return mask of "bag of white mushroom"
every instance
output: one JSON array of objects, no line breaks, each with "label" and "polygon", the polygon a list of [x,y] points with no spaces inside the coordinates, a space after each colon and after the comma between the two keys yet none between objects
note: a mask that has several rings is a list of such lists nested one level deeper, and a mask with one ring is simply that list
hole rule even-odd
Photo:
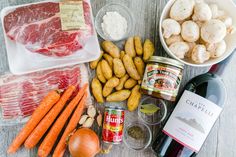
[{"label": "bag of white mushroom", "polygon": [[191,60],[196,63],[203,63],[212,58],[216,58],[222,56],[226,49],[226,44],[224,40],[227,34],[231,34],[235,32],[235,28],[232,24],[232,18],[227,15],[223,10],[220,10],[216,4],[208,4],[203,1],[185,0],[176,0],[172,6],[169,13],[170,18],[163,20],[162,25],[163,33],[166,43],[171,51],[179,58],[182,59],[187,58]]}]

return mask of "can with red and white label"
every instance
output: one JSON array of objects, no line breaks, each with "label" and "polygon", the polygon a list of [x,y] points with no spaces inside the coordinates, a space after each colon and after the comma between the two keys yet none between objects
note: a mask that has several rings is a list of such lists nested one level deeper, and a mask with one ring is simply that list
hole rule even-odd
[{"label": "can with red and white label", "polygon": [[104,117],[103,127],[102,136],[102,140],[107,143],[109,143],[118,144],[122,142],[123,131],[124,123],[124,118],[125,112],[123,108],[119,107],[114,107],[110,106],[105,108]]}]

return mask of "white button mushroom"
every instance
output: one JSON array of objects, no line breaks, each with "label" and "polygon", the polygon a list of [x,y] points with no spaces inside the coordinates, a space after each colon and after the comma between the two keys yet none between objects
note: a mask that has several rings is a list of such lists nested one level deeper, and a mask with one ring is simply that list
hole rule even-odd
[{"label": "white button mushroom", "polygon": [[191,56],[193,49],[196,45],[196,43],[194,42],[189,42],[187,43],[189,47],[189,51],[185,54],[185,57],[190,58],[191,58]]},{"label": "white button mushroom", "polygon": [[171,37],[166,39],[166,43],[168,46],[176,42],[184,41],[183,40],[183,38],[179,35],[172,35]]},{"label": "white button mushroom", "polygon": [[203,26],[204,22],[202,21],[194,21],[199,27],[200,28]]},{"label": "white button mushroom", "polygon": [[210,56],[210,53],[206,51],[206,47],[203,45],[196,45],[193,49],[192,54],[191,52],[191,57],[192,61],[194,61],[196,63],[203,63],[208,60],[209,60]]},{"label": "white button mushroom", "polygon": [[182,38],[186,41],[190,42],[194,42],[198,40],[200,35],[199,31],[199,27],[195,22],[191,21],[185,21],[182,25],[181,34]]},{"label": "white button mushroom", "polygon": [[209,8],[208,4],[204,3],[197,3],[194,8],[194,13],[192,17],[193,20],[196,21],[207,21],[211,19],[212,17],[212,13],[210,7]]},{"label": "white button mushroom", "polygon": [[225,24],[226,28],[230,28],[228,27],[232,26],[233,22],[232,18],[228,16],[225,15],[218,18],[220,20]]},{"label": "white button mushroom", "polygon": [[171,18],[176,20],[179,21],[184,20],[188,18],[192,15],[194,6],[195,4],[194,0],[176,0],[174,4],[172,6],[170,10],[170,16]]},{"label": "white button mushroom", "polygon": [[195,0],[196,3],[205,3],[205,1],[203,0]]},{"label": "white button mushroom", "polygon": [[234,34],[236,31],[236,27],[234,26],[229,26],[231,27],[227,28],[227,33],[230,34]]},{"label": "white button mushroom", "polygon": [[163,20],[162,24],[163,32],[163,36],[166,38],[168,38],[172,35],[179,35],[181,31],[181,27],[179,23],[176,21],[172,19],[167,19]]},{"label": "white button mushroom", "polygon": [[226,13],[223,11],[218,9],[218,6],[215,4],[210,4],[209,6],[211,10],[212,14],[212,18],[215,19],[220,17],[224,15]]},{"label": "white button mushroom", "polygon": [[226,35],[226,28],[225,24],[221,21],[217,19],[213,19],[211,20],[210,20],[205,23],[204,24],[201,28],[201,37],[205,42],[212,43],[216,43],[222,41]]},{"label": "white button mushroom", "polygon": [[171,44],[169,48],[172,53],[178,57],[178,58],[183,59],[185,55],[189,50],[189,47],[187,43],[185,42],[176,42],[172,44]]},{"label": "white button mushroom", "polygon": [[224,40],[220,41],[222,42],[211,44],[206,44],[207,51],[209,51],[211,55],[211,58],[217,58],[223,55],[226,50],[226,44]]}]

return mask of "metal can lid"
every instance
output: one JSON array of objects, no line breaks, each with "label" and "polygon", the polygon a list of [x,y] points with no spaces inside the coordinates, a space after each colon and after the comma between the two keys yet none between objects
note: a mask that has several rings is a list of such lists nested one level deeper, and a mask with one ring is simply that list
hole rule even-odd
[{"label": "metal can lid", "polygon": [[126,110],[122,107],[116,106],[106,106],[105,109],[113,109],[122,110]]},{"label": "metal can lid", "polygon": [[178,67],[182,69],[184,68],[184,64],[180,62],[177,60],[171,59],[166,57],[156,56],[151,56],[149,60],[147,61],[150,62],[156,62],[163,63],[171,65]]}]

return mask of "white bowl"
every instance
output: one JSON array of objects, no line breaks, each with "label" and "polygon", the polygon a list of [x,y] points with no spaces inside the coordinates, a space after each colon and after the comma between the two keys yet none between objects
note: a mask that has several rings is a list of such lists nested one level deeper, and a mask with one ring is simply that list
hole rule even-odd
[{"label": "white bowl", "polygon": [[[162,21],[167,18],[169,17],[169,12],[171,7],[175,1],[176,0],[169,0],[162,12],[160,19],[159,30],[159,34],[162,45],[167,53],[172,57],[187,65],[198,67],[202,67],[211,66],[220,62],[225,59],[233,52],[236,47],[236,33],[235,33],[231,35],[227,35],[224,39],[227,45],[227,47],[226,51],[221,57],[213,59],[210,59],[210,60],[206,62],[201,64],[197,64],[187,59],[180,59],[173,54],[168,47],[164,39],[162,29]],[[233,20],[233,25],[236,26],[236,16],[235,12],[236,8],[236,4],[231,0],[205,0],[206,3],[211,4],[209,3],[214,3],[218,5],[219,9],[224,10],[228,16],[229,15]]]}]

